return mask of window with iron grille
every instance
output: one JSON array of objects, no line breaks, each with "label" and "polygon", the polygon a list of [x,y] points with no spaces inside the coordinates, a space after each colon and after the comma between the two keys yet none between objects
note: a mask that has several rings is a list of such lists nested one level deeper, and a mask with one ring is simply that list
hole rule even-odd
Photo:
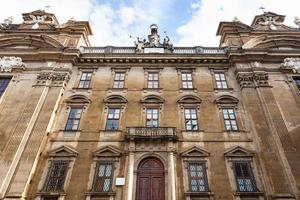
[{"label": "window with iron grille", "polygon": [[109,108],[108,113],[106,124],[106,128],[104,129],[109,130],[118,130],[119,126],[120,110],[119,108]]},{"label": "window with iron grille", "polygon": [[237,131],[238,131],[238,128],[236,119],[235,114],[233,109],[226,109],[224,108],[222,109],[224,121],[226,130]]},{"label": "window with iron grille", "polygon": [[197,111],[195,108],[186,108],[184,109],[185,113],[185,126],[186,130],[190,131],[197,130],[198,130],[198,126]]},{"label": "window with iron grille", "polygon": [[90,86],[90,85],[92,74],[91,72],[83,72],[81,76],[79,84],[79,88],[89,88]]},{"label": "window with iron grille", "polygon": [[233,164],[235,176],[237,186],[237,190],[240,192],[253,192],[257,191],[255,184],[254,178],[252,172],[251,167],[249,162],[240,161],[238,162],[233,162]]},{"label": "window with iron grille", "polygon": [[82,108],[71,108],[67,122],[65,130],[78,130],[79,126],[79,124],[82,112]]},{"label": "window with iron grille", "polygon": [[56,161],[52,161],[46,180],[44,187],[44,191],[51,192],[60,192],[64,191],[64,184],[66,177],[68,169],[69,163],[69,161],[57,160]]},{"label": "window with iron grille", "polygon": [[148,108],[146,112],[146,127],[158,127],[158,109],[156,108]]},{"label": "window with iron grille", "polygon": [[5,91],[11,79],[9,78],[0,78],[0,98]]},{"label": "window with iron grille", "polygon": [[228,88],[226,80],[225,75],[224,73],[215,73],[214,76],[215,74],[215,78],[216,84],[218,89],[224,89]]},{"label": "window with iron grille", "polygon": [[148,88],[158,88],[159,86],[159,73],[153,72],[149,73],[148,74]]},{"label": "window with iron grille", "polygon": [[114,164],[110,163],[97,162],[96,167],[93,184],[93,186],[92,190],[95,192],[109,192],[111,191],[113,176],[113,165]]},{"label": "window with iron grille", "polygon": [[185,88],[189,89],[193,88],[192,79],[192,73],[188,73],[185,72],[181,73],[182,81],[182,87]]},{"label": "window with iron grille", "polygon": [[125,73],[123,72],[116,72],[115,75],[114,81],[113,88],[124,88],[125,77]]},{"label": "window with iron grille", "polygon": [[293,77],[294,82],[296,85],[299,91],[300,91],[300,77]]},{"label": "window with iron grille", "polygon": [[204,162],[190,162],[188,166],[189,188],[190,187],[190,192],[204,192],[208,191],[208,187],[206,171],[206,167]]}]

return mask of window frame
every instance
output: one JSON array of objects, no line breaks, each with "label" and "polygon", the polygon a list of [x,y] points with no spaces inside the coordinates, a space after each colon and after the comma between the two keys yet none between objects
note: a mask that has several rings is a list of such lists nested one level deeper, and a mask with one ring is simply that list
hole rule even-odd
[{"label": "window frame", "polygon": [[[188,89],[186,90],[193,89],[194,89],[193,78],[193,72],[191,71],[181,71],[180,75],[181,79],[181,88],[184,89]],[[187,76],[185,81],[183,78],[184,73],[185,75],[190,74],[191,76],[191,80],[188,80]],[[190,88],[188,83],[191,83],[191,87]],[[186,82],[187,86],[187,87],[184,86]]]},{"label": "window frame", "polygon": [[[96,166],[95,167],[93,178],[92,186],[91,191],[93,192],[108,193],[113,192],[113,183],[114,177],[115,165],[114,161],[107,161],[97,160],[95,163]],[[102,184],[101,187],[103,189],[99,190],[98,189],[100,188],[96,188],[96,184],[99,179],[99,176],[96,175],[99,174],[99,169],[101,165],[106,165],[104,166],[110,165],[111,167],[111,172],[109,178],[110,180],[109,189],[108,191],[104,191],[104,183],[106,178],[101,178],[104,179]],[[105,169],[104,173],[106,173],[106,166]],[[105,177],[107,176],[102,176]]]},{"label": "window frame", "polygon": [[[77,131],[81,129],[79,129],[82,116],[84,108],[83,106],[70,106],[69,111],[70,109],[68,116],[65,126],[65,129],[63,130],[68,131]],[[73,109],[81,109],[80,116],[79,118],[70,118],[72,110]],[[71,129],[66,128],[68,127],[68,122],[73,120],[78,120],[77,128],[75,129],[71,128]],[[73,126],[75,124],[72,124],[72,128]]]},{"label": "window frame", "polygon": [[[160,109],[157,107],[146,107],[146,111],[145,122],[145,126],[148,128],[158,128],[159,126],[159,115]],[[153,112],[151,112],[151,119],[149,119],[152,123],[151,122],[152,126],[148,126],[148,110],[157,110],[157,119],[156,117],[155,121],[157,121],[157,126],[153,126],[153,120],[154,122],[153,118],[154,120],[153,115]]]},{"label": "window frame", "polygon": [[[71,160],[59,159],[52,159],[54,160],[50,160],[50,164],[47,173],[46,178],[43,185],[42,191],[45,192],[50,192],[50,193],[54,192],[58,192],[60,193],[65,191],[65,185],[67,178],[70,167]],[[50,182],[49,184],[51,177],[52,171],[54,167],[54,164],[58,162],[61,162],[65,164],[66,169],[63,179],[61,187],[62,187],[61,189],[57,190],[50,190],[48,189]]]},{"label": "window frame", "polygon": [[[229,89],[228,84],[227,78],[226,77],[226,73],[223,71],[215,71],[213,74],[215,82],[216,88],[216,89],[223,90],[221,89],[225,90]],[[223,81],[220,75],[223,75],[224,76],[224,80]],[[215,75],[219,75],[219,79],[221,80],[217,80],[217,76]],[[223,87],[223,83],[225,83],[226,87]],[[222,84],[221,85],[221,87],[219,87],[218,83]]]},{"label": "window frame", "polygon": [[[221,107],[221,112],[223,120],[223,123],[226,131],[240,132],[238,131],[240,131],[239,128],[237,117],[235,112],[235,108],[231,107]],[[232,110],[234,118],[232,119],[231,120],[230,115],[228,111],[229,110]],[[224,110],[227,110],[227,114],[228,113],[227,115],[230,117],[228,118],[229,119],[225,118],[224,114]],[[227,129],[226,121],[229,121],[230,127],[230,129]],[[235,122],[236,130],[233,129],[232,121],[234,121]]]},{"label": "window frame", "polygon": [[[159,75],[159,72],[153,71],[148,71],[147,76],[147,89],[159,89],[160,84],[159,77],[160,79]],[[150,82],[151,83],[157,83],[157,87],[152,87],[154,86],[149,87]],[[150,75],[157,75],[157,81],[156,79],[155,81],[153,76],[151,81],[150,79]]]},{"label": "window frame", "polygon": [[[90,89],[91,82],[92,80],[93,72],[87,71],[83,71],[81,74],[78,86],[78,88],[83,89]],[[85,76],[87,77],[86,78],[90,77],[88,78],[90,79],[83,79],[84,74],[89,74]],[[88,82],[88,86],[86,87],[84,87],[86,82],[87,84]],[[81,83],[83,83],[83,87],[81,87]],[[89,75],[91,76],[88,76]]]},{"label": "window frame", "polygon": [[[250,193],[259,192],[258,188],[257,187],[254,175],[253,170],[251,166],[251,161],[245,160],[232,160],[232,167],[235,181],[237,192],[244,193]],[[252,180],[251,181],[251,187],[254,189],[251,191],[246,191],[248,190],[242,191],[240,190],[240,186],[238,182],[238,178],[235,164],[245,164],[247,165],[248,175],[249,173],[248,179]]]},{"label": "window frame", "polygon": [[[123,89],[125,88],[126,72],[124,71],[115,71],[114,76],[112,88],[115,89]],[[117,76],[118,74],[122,74],[123,75],[123,79],[118,78],[117,80]],[[123,84],[121,88],[120,86],[120,82],[121,83]],[[116,82],[118,87],[115,87],[115,84]]]},{"label": "window frame", "polygon": [[[206,161],[202,160],[197,161],[193,160],[189,161],[187,161],[187,172],[188,176],[189,192],[194,193],[196,193],[209,192],[209,188],[208,181],[207,172]],[[200,188],[200,187],[197,183],[197,191],[193,191],[192,189],[192,185],[191,180],[192,182],[190,167],[192,164],[195,165],[202,165],[203,169],[203,177],[201,178],[200,179],[198,175],[198,178],[195,180],[198,180],[203,179],[204,183],[205,190],[201,191]],[[195,171],[196,173],[199,171]]]},{"label": "window frame", "polygon": [[[187,106],[183,108],[184,116],[184,123],[185,131],[190,132],[197,131],[201,130],[199,128],[198,109],[194,107],[187,107]],[[189,119],[191,122],[192,123],[192,121],[196,121],[197,125],[196,123],[197,129],[193,130],[194,129],[187,129],[187,125],[186,120],[187,122],[186,114],[186,110],[190,110],[190,116],[191,118]],[[195,110],[196,118],[197,119],[193,119],[192,117],[191,110]],[[191,125],[192,128],[192,124]]]},{"label": "window frame", "polygon": [[[118,107],[108,107],[107,109],[107,113],[105,125],[105,131],[116,131],[120,130],[120,124],[121,114],[122,108]],[[110,120],[114,121],[117,120],[118,122],[117,129],[110,129],[106,128],[108,127],[108,121]],[[114,118],[115,114],[115,111],[113,114],[113,118],[111,119],[109,118],[110,112],[110,110],[119,110],[119,111],[118,115],[119,113],[118,119],[116,119]]]}]

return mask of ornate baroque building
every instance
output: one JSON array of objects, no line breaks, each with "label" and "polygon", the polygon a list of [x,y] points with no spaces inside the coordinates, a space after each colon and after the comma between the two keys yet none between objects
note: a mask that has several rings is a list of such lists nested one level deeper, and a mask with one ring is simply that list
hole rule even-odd
[{"label": "ornate baroque building", "polygon": [[284,25],[285,16],[269,12],[256,16],[250,26],[237,20],[220,23],[216,34],[221,36],[220,47],[173,47],[168,37],[160,39],[157,26],[152,24],[147,41],[138,39],[133,47],[91,47],[88,38],[92,33],[88,22],[70,20],[60,25],[53,14],[38,10],[23,14],[23,23],[14,25],[9,17],[0,27],[0,168],[0,199],[7,200],[194,200],[294,200],[300,197],[300,29]]}]

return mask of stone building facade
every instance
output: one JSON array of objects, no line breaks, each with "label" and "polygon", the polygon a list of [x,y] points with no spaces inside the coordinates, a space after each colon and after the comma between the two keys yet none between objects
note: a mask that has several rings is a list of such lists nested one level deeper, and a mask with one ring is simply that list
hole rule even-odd
[{"label": "stone building facade", "polygon": [[0,199],[11,200],[120,200],[241,200],[259,200],[266,199],[294,200],[300,197],[300,29],[284,25],[284,16],[269,12],[256,16],[250,26],[236,19],[231,22],[221,22],[216,33],[221,36],[220,47],[173,47],[168,37],[160,39],[157,25],[151,25],[148,40],[137,39],[133,47],[91,47],[88,37],[92,32],[88,22],[70,20],[60,25],[53,14],[38,10],[23,14],[23,23],[14,25],[9,17],[0,27],[0,151]]}]

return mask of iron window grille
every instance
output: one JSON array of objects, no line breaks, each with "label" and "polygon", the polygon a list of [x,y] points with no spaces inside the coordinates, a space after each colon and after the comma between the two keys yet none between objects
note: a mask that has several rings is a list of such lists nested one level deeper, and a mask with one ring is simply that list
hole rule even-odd
[{"label": "iron window grille", "polygon": [[224,121],[226,130],[234,131],[238,131],[238,127],[235,114],[233,109],[232,108],[228,109],[229,108],[224,108],[222,109],[223,117]]},{"label": "iron window grille", "polygon": [[255,183],[255,182],[251,167],[249,162],[241,161],[237,161],[239,162],[233,162],[233,165],[236,182],[237,186],[237,190],[240,192],[256,192],[257,190]]},{"label": "iron window grille", "polygon": [[66,177],[68,169],[69,163],[69,161],[57,160],[56,161],[52,161],[50,167],[45,183],[44,187],[44,191],[49,192],[60,192],[64,191],[64,184]]},{"label": "iron window grille", "polygon": [[83,72],[81,76],[79,84],[79,88],[89,88],[90,86],[90,85],[92,74],[91,72]]},{"label": "iron window grille", "polygon": [[294,77],[293,79],[295,84],[300,92],[300,77]]},{"label": "iron window grille", "polygon": [[97,192],[110,192],[112,189],[113,171],[113,165],[114,164],[110,163],[97,162],[96,167],[93,184],[92,191]]},{"label": "iron window grille", "polygon": [[190,162],[188,165],[188,171],[189,183],[190,191],[193,192],[207,192],[208,190],[208,186],[206,170],[206,166],[204,162]]},{"label": "iron window grille", "polygon": [[224,73],[216,73],[214,74],[215,76],[216,84],[218,89],[226,89],[228,88],[226,80],[225,75]]},{"label": "iron window grille", "polygon": [[2,96],[6,89],[11,79],[9,78],[1,78],[0,81],[0,98]]},{"label": "iron window grille", "polygon": [[113,88],[124,88],[125,74],[126,73],[117,72],[116,74],[115,72],[114,85],[113,83]]},{"label": "iron window grille", "polygon": [[72,130],[70,131],[78,130],[81,116],[82,112],[82,108],[71,108],[68,119],[66,125],[65,130]]},{"label": "iron window grille", "polygon": [[108,130],[118,130],[119,126],[120,110],[119,108],[109,108],[108,113],[106,124],[106,125],[105,129]]},{"label": "iron window grille", "polygon": [[191,89],[193,88],[192,79],[192,74],[190,73],[183,73],[181,74],[182,80],[182,87],[186,89]]},{"label": "iron window grille", "polygon": [[157,108],[148,108],[146,111],[146,127],[158,127],[158,112],[159,112]]},{"label": "iron window grille", "polygon": [[158,88],[159,86],[159,74],[157,73],[148,73],[148,88]]},{"label": "iron window grille", "polygon": [[197,111],[195,108],[186,108],[184,109],[185,115],[185,127],[187,131],[194,131],[198,130],[198,126]]}]

